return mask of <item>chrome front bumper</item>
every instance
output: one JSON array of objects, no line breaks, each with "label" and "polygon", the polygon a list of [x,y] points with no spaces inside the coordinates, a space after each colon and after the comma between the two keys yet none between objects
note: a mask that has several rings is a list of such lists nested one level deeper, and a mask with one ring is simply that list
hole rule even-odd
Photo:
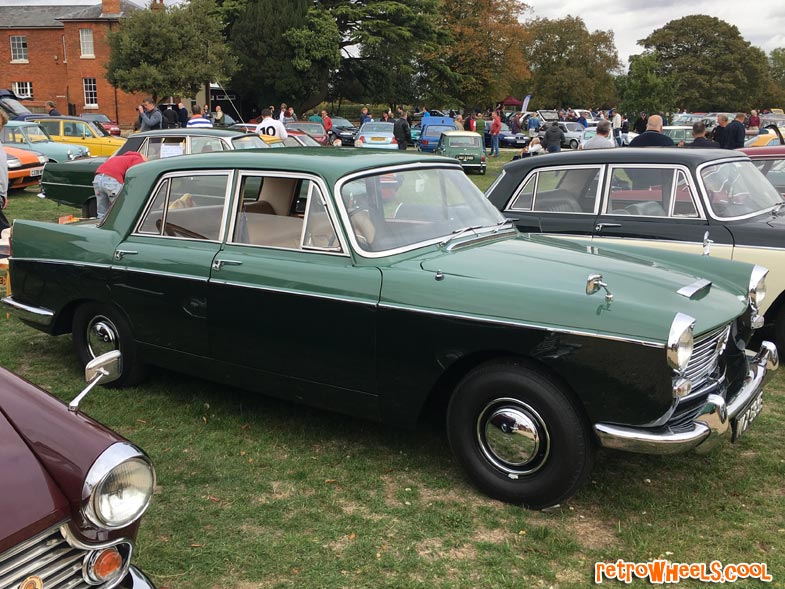
[{"label": "chrome front bumper", "polygon": [[0,302],[7,307],[9,311],[20,319],[26,322],[44,327],[49,327],[52,323],[54,316],[54,311],[44,308],[34,307],[20,303],[11,296],[1,298]]},{"label": "chrome front bumper", "polygon": [[120,589],[156,589],[154,584],[150,580],[144,573],[132,565],[129,570],[128,574],[126,576],[121,582],[119,586]]},{"label": "chrome front bumper", "polygon": [[699,416],[695,419],[690,428],[676,432],[667,427],[654,429],[623,426],[614,424],[600,423],[593,425],[601,446],[609,448],[639,453],[654,454],[676,454],[695,449],[699,452],[707,451],[731,433],[731,421],[752,403],[779,364],[777,349],[772,342],[763,341],[759,352],[749,360],[750,369],[742,386],[735,396],[727,400],[718,395],[711,394]]}]

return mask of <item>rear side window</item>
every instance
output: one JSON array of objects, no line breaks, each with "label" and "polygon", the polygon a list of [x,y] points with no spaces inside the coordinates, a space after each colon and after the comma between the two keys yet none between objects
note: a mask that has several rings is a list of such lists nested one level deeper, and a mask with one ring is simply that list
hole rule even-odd
[{"label": "rear side window", "polygon": [[[617,167],[612,170],[608,207],[608,213],[616,215],[630,215],[652,217],[667,217],[671,208],[674,192],[681,198],[680,210],[684,211],[687,196],[691,203],[691,194],[683,174],[679,177],[682,184],[681,190],[674,190],[675,173],[674,168],[638,167]],[[695,215],[694,204],[690,212],[689,204],[686,213]]]},{"label": "rear side window", "polygon": [[595,214],[597,210],[597,204],[602,168],[598,167],[566,168],[561,169],[541,170],[527,180],[526,184],[521,187],[510,208],[516,210],[552,213],[564,213]]},{"label": "rear side window", "polygon": [[221,230],[229,180],[229,174],[214,174],[185,175],[170,177],[161,182],[152,195],[146,212],[137,229],[140,234],[189,239],[217,241],[221,238]]}]

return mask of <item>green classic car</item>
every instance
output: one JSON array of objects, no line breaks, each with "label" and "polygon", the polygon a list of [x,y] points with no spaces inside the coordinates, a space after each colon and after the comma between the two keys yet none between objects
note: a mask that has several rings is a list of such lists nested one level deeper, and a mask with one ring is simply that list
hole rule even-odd
[{"label": "green classic car", "polygon": [[[235,130],[204,128],[184,128],[143,132],[131,135],[117,150],[118,155],[132,150],[141,153],[149,160],[166,158],[183,155],[242,149],[254,149],[267,147],[260,136]],[[62,204],[81,208],[81,216],[87,218],[96,217],[96,200],[92,183],[99,166],[106,161],[107,157],[95,157],[87,160],[51,164],[45,167],[41,182],[41,190],[40,197],[50,199]]]},{"label": "green classic car", "polygon": [[148,365],[157,365],[255,391],[398,426],[414,427],[420,417],[441,409],[453,454],[474,482],[491,496],[537,509],[559,503],[573,495],[589,475],[596,446],[660,454],[709,449],[724,437],[739,438],[761,411],[765,376],[779,364],[775,346],[765,341],[757,354],[745,348],[761,319],[757,310],[765,294],[765,268],[720,259],[613,244],[603,247],[541,235],[520,234],[484,197],[453,159],[417,153],[296,149],[231,152],[151,161],[131,168],[120,196],[101,224],[86,222],[70,225],[15,221],[9,270],[14,293],[2,303],[27,323],[53,335],[71,333],[81,363],[118,348],[124,357],[120,385],[140,382]]},{"label": "green classic car", "polygon": [[483,138],[479,133],[467,131],[457,131],[451,131],[443,132],[439,138],[439,142],[435,150],[435,154],[457,159],[465,171],[475,171],[485,175],[487,167],[486,159],[482,142]]}]

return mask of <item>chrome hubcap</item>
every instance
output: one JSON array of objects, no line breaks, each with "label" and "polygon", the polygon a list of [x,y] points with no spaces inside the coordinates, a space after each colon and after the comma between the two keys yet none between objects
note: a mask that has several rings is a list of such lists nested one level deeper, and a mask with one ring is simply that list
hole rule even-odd
[{"label": "chrome hubcap", "polygon": [[87,330],[87,344],[90,355],[94,358],[100,356],[101,354],[119,349],[119,340],[118,331],[114,324],[108,318],[101,316],[97,316],[92,319],[88,325]]},{"label": "chrome hubcap", "polygon": [[550,440],[547,428],[541,416],[533,408],[519,400],[508,398],[500,398],[489,403],[478,416],[476,427],[477,441],[484,456],[496,467],[512,478],[534,472],[543,466],[549,453]]}]

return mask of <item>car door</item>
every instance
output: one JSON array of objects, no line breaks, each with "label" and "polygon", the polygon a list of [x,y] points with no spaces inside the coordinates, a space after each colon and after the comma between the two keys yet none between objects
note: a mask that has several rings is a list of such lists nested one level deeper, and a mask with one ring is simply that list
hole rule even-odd
[{"label": "car door", "polygon": [[509,218],[514,219],[519,230],[523,232],[541,232],[574,237],[591,237],[599,205],[599,197],[605,169],[602,164],[577,166],[556,166],[548,168],[539,168],[528,175],[519,186],[503,213]]},{"label": "car door", "polygon": [[627,164],[610,166],[602,212],[597,218],[594,230],[593,241],[597,243],[610,243],[622,238],[626,244],[660,248],[697,254],[703,253],[705,234],[712,241],[711,254],[730,259],[732,255],[733,241],[730,232],[721,225],[710,225],[698,196],[699,193],[688,168],[672,165]]},{"label": "car door", "polygon": [[212,355],[223,362],[281,377],[296,389],[295,396],[312,404],[323,405],[336,404],[353,413],[375,410],[376,340],[376,311],[381,289],[381,274],[377,267],[354,267],[344,238],[335,222],[335,209],[328,199],[326,186],[317,177],[301,174],[246,171],[239,174],[230,230],[223,248],[216,257],[210,278],[209,297],[210,301],[209,322]]},{"label": "car door", "polygon": [[228,171],[182,171],[164,175],[153,189],[143,214],[132,232],[115,250],[111,285],[112,298],[128,314],[136,340],[151,346],[205,357],[209,356],[208,323],[208,283],[212,263],[223,238],[232,174]]}]

